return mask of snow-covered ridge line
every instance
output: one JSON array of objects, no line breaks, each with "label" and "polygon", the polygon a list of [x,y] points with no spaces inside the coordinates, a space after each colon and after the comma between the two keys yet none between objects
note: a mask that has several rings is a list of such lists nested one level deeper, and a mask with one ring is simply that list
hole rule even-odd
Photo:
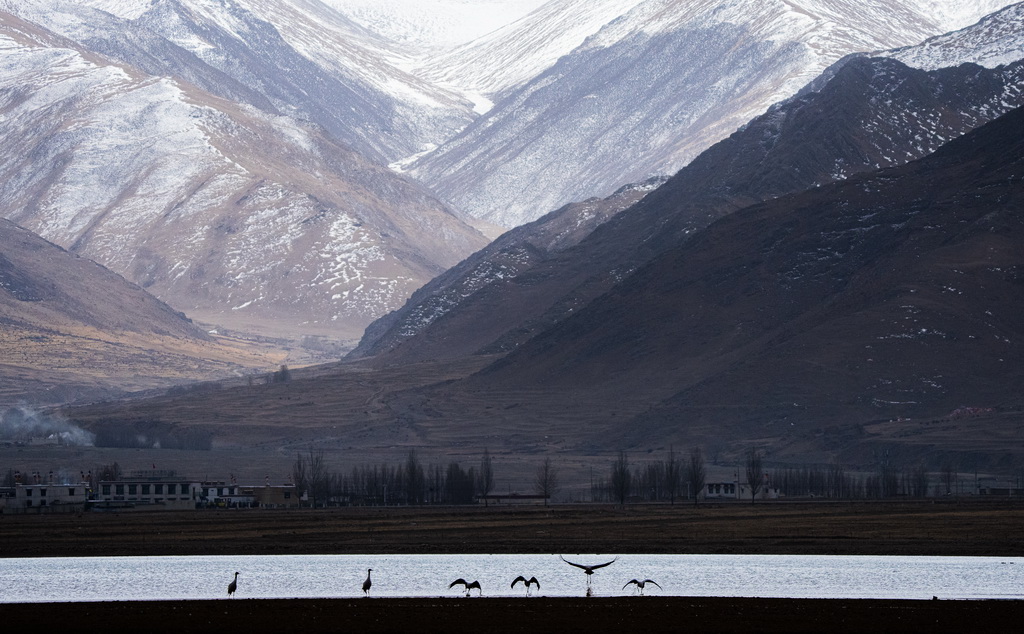
[{"label": "snow-covered ridge line", "polygon": [[972,25],[953,32],[933,37],[917,45],[879,53],[900,60],[908,65],[926,70],[955,66],[969,62],[992,68],[1019,60],[1024,58],[1024,1],[989,15]]},{"label": "snow-covered ridge line", "polygon": [[[570,201],[607,195],[623,184],[677,171],[702,151],[777,102],[794,95],[829,66],[846,55],[915,44],[984,15],[987,10],[1012,4],[1003,0],[955,0],[938,12],[930,0],[736,0],[732,2],[644,0],[603,26],[581,45],[520,87],[500,94],[493,108],[458,135],[415,162],[408,171],[432,187],[442,197],[466,213],[509,228],[530,221]],[[525,65],[531,52],[528,40],[513,40],[490,63],[465,63],[469,76],[446,75],[447,81],[469,85],[488,68],[506,69],[505,64]],[[565,11],[559,24],[545,23],[545,29],[571,30],[573,11]],[[526,19],[557,7],[571,8],[578,0],[553,0]],[[484,60],[465,50],[465,60]],[[490,76],[512,76],[499,69]]]}]

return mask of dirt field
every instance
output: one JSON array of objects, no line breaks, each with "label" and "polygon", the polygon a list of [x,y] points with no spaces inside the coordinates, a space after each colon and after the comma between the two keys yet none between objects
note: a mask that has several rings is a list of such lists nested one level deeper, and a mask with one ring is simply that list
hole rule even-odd
[{"label": "dirt field", "polygon": [[172,554],[266,554],[515,553],[669,553],[886,554],[1024,556],[1024,502],[974,500],[957,502],[868,502],[746,503],[687,505],[597,506],[587,505],[400,508],[348,508],[325,510],[229,510],[173,512],[84,513],[69,515],[0,515],[0,553],[1,557]]}]

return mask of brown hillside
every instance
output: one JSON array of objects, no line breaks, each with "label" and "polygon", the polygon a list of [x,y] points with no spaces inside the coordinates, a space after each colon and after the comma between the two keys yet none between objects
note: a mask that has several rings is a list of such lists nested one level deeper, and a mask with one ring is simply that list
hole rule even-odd
[{"label": "brown hillside", "polygon": [[261,351],[251,345],[210,336],[182,315],[115,273],[87,259],[75,255],[6,220],[0,219],[0,344],[0,405],[11,405],[20,402],[57,403],[83,396],[96,396],[228,376],[256,368],[271,368],[276,358],[268,351]]}]

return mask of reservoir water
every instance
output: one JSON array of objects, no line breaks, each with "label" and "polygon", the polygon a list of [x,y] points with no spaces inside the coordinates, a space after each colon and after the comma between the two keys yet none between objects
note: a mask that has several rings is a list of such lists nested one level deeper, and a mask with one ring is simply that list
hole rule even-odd
[{"label": "reservoir water", "polygon": [[[461,585],[449,590],[449,584],[457,578],[480,581],[483,597],[525,596],[522,584],[510,589],[511,580],[520,575],[540,580],[540,596],[583,596],[588,586],[584,572],[561,561],[558,555],[302,555],[293,556],[176,556],[0,559],[0,603],[27,602],[107,601],[227,598],[226,589],[236,570],[240,573],[236,598],[323,598],[360,596],[367,568],[373,568],[371,597],[461,597]],[[820,598],[963,599],[1024,599],[1024,557],[814,556],[770,555],[621,555],[614,564],[594,571],[592,582],[594,596],[619,596],[633,594],[634,586],[622,587],[632,579],[653,579],[661,588],[647,584],[646,595]],[[563,554],[570,561],[590,565],[612,560],[614,555]]]}]

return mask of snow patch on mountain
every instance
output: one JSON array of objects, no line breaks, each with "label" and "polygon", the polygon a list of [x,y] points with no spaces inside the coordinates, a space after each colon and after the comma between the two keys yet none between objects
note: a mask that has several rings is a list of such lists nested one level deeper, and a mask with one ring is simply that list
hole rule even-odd
[{"label": "snow patch on mountain", "polygon": [[[461,211],[503,226],[517,226],[569,201],[605,195],[623,184],[677,171],[699,153],[781,99],[788,98],[844,55],[918,43],[984,11],[977,3],[957,2],[958,10],[934,13],[929,2],[826,0],[736,0],[726,3],[705,0],[682,3],[671,0],[645,0],[604,26],[567,55],[517,89],[502,93],[494,108],[459,134],[413,164],[409,171]],[[544,23],[552,31],[570,29],[572,12],[566,12],[559,23]],[[532,47],[525,39],[513,66],[525,64]],[[576,0],[556,0],[532,15],[552,6],[571,7]]]},{"label": "snow patch on mountain", "polygon": [[284,3],[274,0],[167,0],[121,4],[98,0],[0,0],[0,7],[70,39],[82,46],[153,75],[176,77],[225,98],[250,104],[271,114],[284,114],[321,124],[334,138],[385,164],[417,152],[463,129],[474,118],[472,103],[455,92],[433,85],[399,67],[413,59],[407,50],[372,33],[317,0],[300,0]]},{"label": "snow patch on mountain", "polygon": [[438,56],[427,59],[424,64],[416,69],[417,74],[443,85],[451,86],[465,92],[493,96],[520,85],[541,74],[561,57],[581,45],[589,37],[642,2],[644,0],[551,0],[526,16],[487,35]]},{"label": "snow patch on mountain", "polygon": [[395,41],[417,47],[430,49],[455,46],[478,38],[520,18],[543,4],[547,0],[321,0],[368,29]]},{"label": "snow patch on mountain", "polygon": [[0,12],[0,143],[7,149],[0,157],[0,214],[73,251],[105,264],[188,314],[216,323],[240,317],[247,324],[275,325],[293,332],[354,336],[372,319],[400,305],[414,289],[487,242],[420,187],[365,159],[325,136],[320,128],[249,106],[219,99],[172,78],[148,76],[75,48],[74,44]]},{"label": "snow patch on mountain", "polygon": [[882,53],[900,60],[908,65],[926,70],[955,66],[965,63],[974,63],[991,68],[1024,59],[1024,2],[1006,8],[984,18],[975,24],[957,31],[933,37],[918,45]]}]

